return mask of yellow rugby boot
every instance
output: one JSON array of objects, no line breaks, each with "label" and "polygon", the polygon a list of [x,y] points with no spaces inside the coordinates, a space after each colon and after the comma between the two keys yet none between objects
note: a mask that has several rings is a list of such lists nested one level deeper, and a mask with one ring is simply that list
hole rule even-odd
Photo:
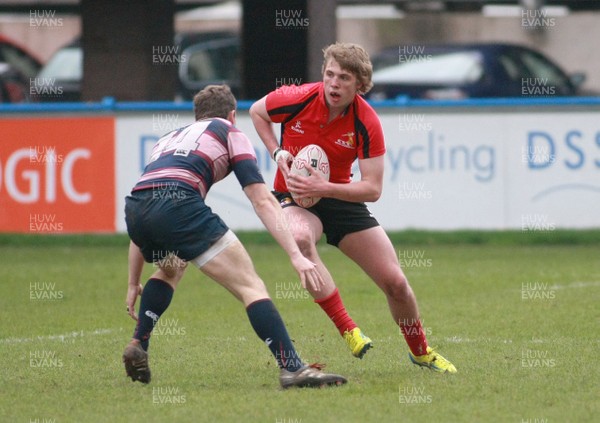
[{"label": "yellow rugby boot", "polygon": [[363,334],[360,328],[356,327],[350,331],[345,331],[343,336],[346,342],[351,350],[353,355],[358,358],[362,359],[366,352],[371,348],[373,348],[373,343],[371,339]]},{"label": "yellow rugby boot", "polygon": [[456,367],[450,362],[438,353],[434,351],[431,347],[427,347],[427,352],[425,355],[417,356],[413,355],[412,352],[409,352],[409,357],[412,362],[417,365],[428,368],[434,371],[442,373],[457,373]]}]

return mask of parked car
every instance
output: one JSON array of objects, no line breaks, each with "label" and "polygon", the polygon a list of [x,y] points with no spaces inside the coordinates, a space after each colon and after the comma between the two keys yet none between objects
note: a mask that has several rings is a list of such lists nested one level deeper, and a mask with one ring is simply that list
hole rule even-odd
[{"label": "parked car", "polygon": [[[240,67],[239,56],[240,44],[237,34],[230,32],[210,32],[206,33],[178,33],[175,37],[173,51],[179,56],[173,61],[178,67],[178,77],[176,99],[191,100],[196,93],[207,85],[225,83],[231,86],[233,93],[238,97],[240,86]],[[37,78],[40,83],[47,84],[46,89],[39,89],[39,101],[81,101],[81,90],[83,74],[83,51],[81,41],[76,40],[57,51],[39,73]]]},{"label": "parked car", "polygon": [[191,100],[196,93],[206,86],[212,84],[226,84],[230,86],[234,95],[239,98],[241,86],[241,72],[240,41],[237,33],[220,33],[198,34],[188,33],[176,35],[176,44],[181,45],[182,56],[186,59],[181,61],[178,71],[178,96],[184,100]]},{"label": "parked car", "polygon": [[74,102],[81,101],[81,87],[83,71],[83,54],[80,41],[76,40],[55,52],[38,74],[36,80],[36,99],[40,101],[67,101]]},{"label": "parked car", "polygon": [[35,78],[42,66],[41,62],[32,54],[9,38],[0,35],[0,102],[7,103],[12,103],[27,102],[31,101],[32,85]]},{"label": "parked car", "polygon": [[568,74],[552,61],[538,52],[526,47],[511,44],[479,43],[480,44],[411,45],[388,48],[373,57],[373,88],[366,97],[373,100],[392,99],[402,95],[417,99],[448,99],[506,97],[546,97],[582,95],[581,85],[585,79],[585,75],[581,73]]}]

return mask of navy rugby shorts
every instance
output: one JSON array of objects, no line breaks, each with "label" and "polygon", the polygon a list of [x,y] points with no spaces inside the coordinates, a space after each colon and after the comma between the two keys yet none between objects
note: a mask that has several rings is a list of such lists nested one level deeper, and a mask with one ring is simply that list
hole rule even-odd
[{"label": "navy rugby shorts", "polygon": [[166,258],[171,254],[175,255],[184,260],[190,261],[205,252],[229,230],[226,224],[206,204],[197,191],[180,187],[168,190],[158,190],[148,189],[135,191],[125,198],[125,217],[128,233],[131,240],[139,247],[146,262],[155,262]]}]

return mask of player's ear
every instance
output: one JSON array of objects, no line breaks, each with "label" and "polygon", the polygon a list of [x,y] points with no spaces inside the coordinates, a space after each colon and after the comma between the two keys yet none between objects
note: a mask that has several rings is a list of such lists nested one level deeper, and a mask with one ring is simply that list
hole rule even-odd
[{"label": "player's ear", "polygon": [[233,111],[230,111],[227,117],[227,121],[228,120],[233,124],[231,125],[235,125],[236,119],[236,110],[231,110]]},{"label": "player's ear", "polygon": [[356,91],[360,93],[362,92],[364,88],[364,84],[360,82],[360,81],[357,77],[356,86]]}]

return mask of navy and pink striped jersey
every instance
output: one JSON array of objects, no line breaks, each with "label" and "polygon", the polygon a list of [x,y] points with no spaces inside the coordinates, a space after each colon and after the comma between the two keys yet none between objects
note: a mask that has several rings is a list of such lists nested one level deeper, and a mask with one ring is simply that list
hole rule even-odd
[{"label": "navy and pink striped jersey", "polygon": [[254,149],[248,137],[225,119],[214,118],[201,120],[171,132],[163,136],[154,147],[151,154],[150,161],[133,191],[169,186],[179,182],[189,186],[205,198],[211,186],[215,183],[223,179],[233,170],[242,188],[253,183],[265,183],[258,167]]}]

